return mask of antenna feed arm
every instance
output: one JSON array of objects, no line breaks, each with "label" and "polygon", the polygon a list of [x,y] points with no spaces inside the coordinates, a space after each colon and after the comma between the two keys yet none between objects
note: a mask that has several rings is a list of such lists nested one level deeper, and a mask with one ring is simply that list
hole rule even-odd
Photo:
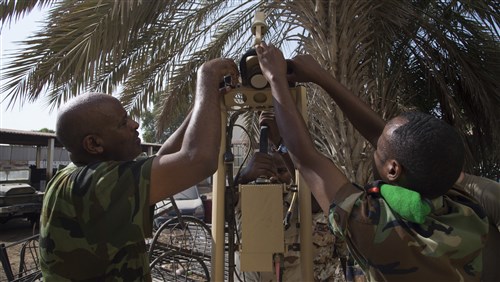
[{"label": "antenna feed arm", "polygon": [[265,34],[268,28],[265,22],[265,13],[261,11],[257,11],[254,17],[254,21],[251,28],[252,32],[255,36],[254,45],[258,45],[261,43],[263,35]]}]

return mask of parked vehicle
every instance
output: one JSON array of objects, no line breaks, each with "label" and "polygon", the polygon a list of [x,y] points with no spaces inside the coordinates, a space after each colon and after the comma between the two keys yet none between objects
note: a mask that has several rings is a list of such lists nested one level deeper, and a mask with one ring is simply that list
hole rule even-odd
[{"label": "parked vehicle", "polygon": [[[176,204],[179,210],[181,215],[186,215],[193,216],[203,221],[205,220],[205,212],[203,202],[200,196],[199,191],[197,185],[195,185],[177,194],[173,197]],[[175,209],[172,206],[170,199],[166,199],[156,204],[154,224],[157,229],[161,224],[169,219],[177,216]]]},{"label": "parked vehicle", "polygon": [[26,218],[33,224],[37,223],[39,220],[44,193],[36,190],[33,186],[30,185],[30,168],[23,169],[1,170],[0,173],[0,223],[4,223],[13,218]]}]

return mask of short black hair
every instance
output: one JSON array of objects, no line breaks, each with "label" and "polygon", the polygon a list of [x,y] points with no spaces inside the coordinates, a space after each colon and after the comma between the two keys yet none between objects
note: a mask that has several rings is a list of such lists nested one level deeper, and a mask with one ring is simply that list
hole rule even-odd
[{"label": "short black hair", "polygon": [[445,122],[425,113],[412,111],[401,114],[400,117],[407,121],[393,132],[392,138],[388,141],[393,158],[400,162],[403,167],[409,189],[419,192],[424,197],[432,199],[445,194],[452,186],[458,178],[463,167],[465,155],[463,143],[457,131],[450,125]]}]

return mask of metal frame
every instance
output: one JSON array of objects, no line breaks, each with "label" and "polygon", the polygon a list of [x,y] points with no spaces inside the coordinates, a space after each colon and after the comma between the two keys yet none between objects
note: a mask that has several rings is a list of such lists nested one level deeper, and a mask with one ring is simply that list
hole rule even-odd
[{"label": "metal frame", "polygon": [[[252,88],[241,87],[227,93],[221,101],[222,106],[221,115],[221,144],[218,159],[218,171],[213,175],[212,218],[212,252],[211,275],[212,281],[225,281],[225,247],[226,243],[225,230],[225,200],[226,178],[225,165],[223,156],[226,145],[226,131],[228,111],[255,111],[259,110],[272,109],[272,97],[270,89],[257,90]],[[313,281],[313,276],[312,234],[310,226],[312,226],[311,199],[311,195],[310,191],[304,182],[301,175],[296,170],[296,179],[299,196],[299,217],[300,225],[307,228],[300,228],[300,253],[302,281]],[[297,107],[307,124],[307,107],[306,92],[304,86],[299,86],[290,88],[292,96],[294,96]]]}]

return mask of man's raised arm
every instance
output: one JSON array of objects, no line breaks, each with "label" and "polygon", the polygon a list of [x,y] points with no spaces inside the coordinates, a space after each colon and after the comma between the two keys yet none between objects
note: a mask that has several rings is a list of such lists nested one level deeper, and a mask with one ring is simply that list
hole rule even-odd
[{"label": "man's raised arm", "polygon": [[263,41],[256,49],[259,59],[261,69],[271,86],[273,97],[273,104],[276,117],[276,121],[281,135],[295,166],[299,171],[324,212],[328,214],[329,208],[337,193],[344,185],[349,183],[348,179],[342,173],[329,159],[317,151],[311,139],[308,129],[291,96],[286,75],[286,63],[280,50],[271,45],[267,46]]},{"label": "man's raised arm", "polygon": [[376,149],[378,137],[382,134],[386,122],[364,102],[359,97],[353,93],[331,76],[329,72],[322,68],[312,56],[308,55],[299,55],[289,61],[289,65],[292,69],[292,73],[288,75],[288,80],[296,82],[312,82],[322,87],[337,104],[353,125]]},{"label": "man's raised arm", "polygon": [[186,119],[178,132],[174,135],[174,139],[166,142],[153,162],[152,166],[150,192],[150,204],[153,204],[177,193],[195,184],[214,173],[217,169],[221,133],[220,122],[221,110],[220,106],[222,93],[219,88],[220,83],[227,74],[233,77],[232,81],[238,81],[238,69],[233,60],[220,58],[205,62],[198,70],[197,75],[196,92],[194,104],[191,114]]}]

